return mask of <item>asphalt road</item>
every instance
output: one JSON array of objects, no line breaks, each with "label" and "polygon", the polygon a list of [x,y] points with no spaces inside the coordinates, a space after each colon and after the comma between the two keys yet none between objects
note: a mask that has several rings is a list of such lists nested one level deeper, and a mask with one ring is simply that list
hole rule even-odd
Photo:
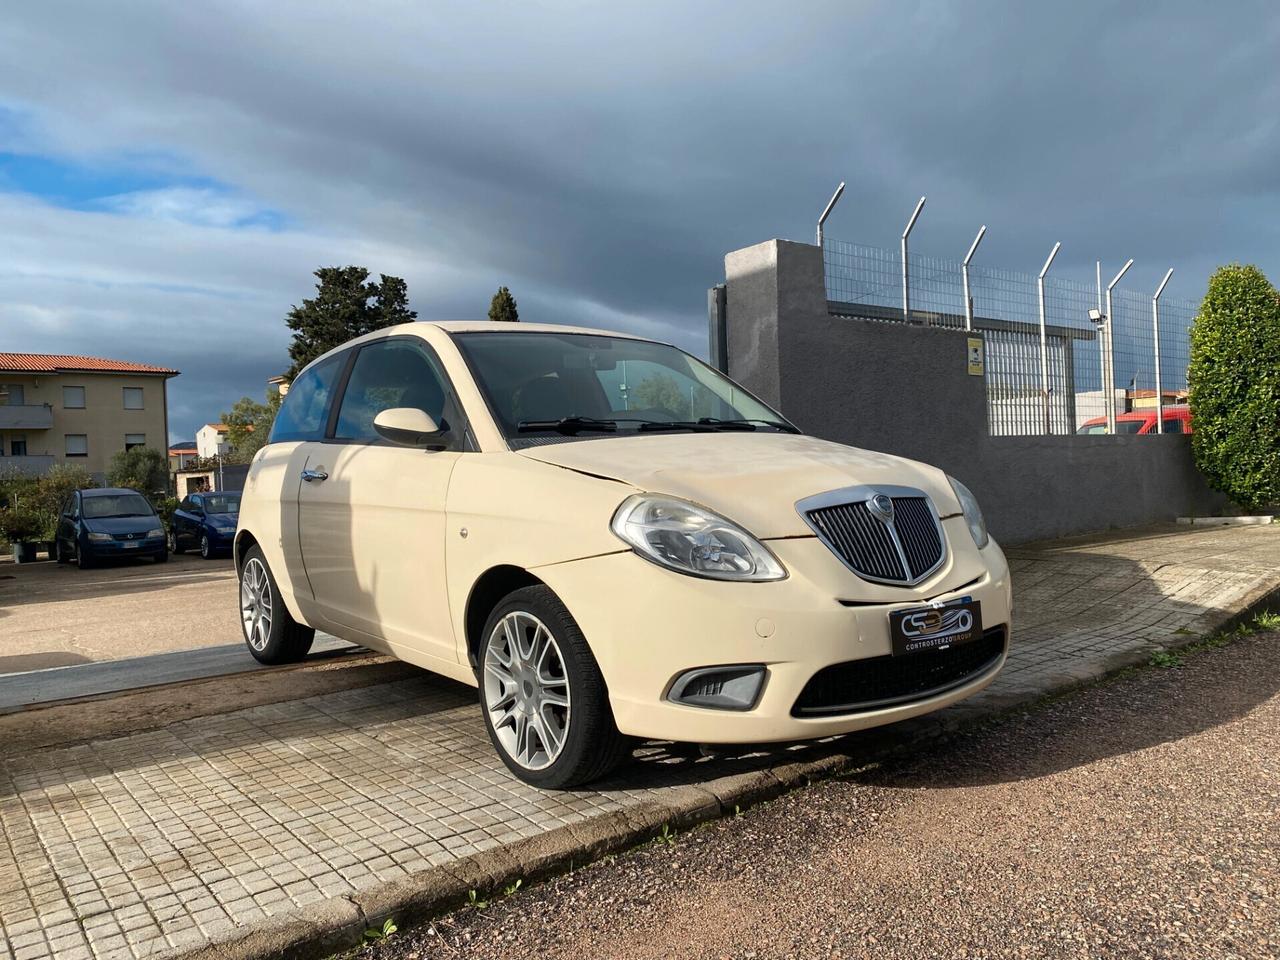
[{"label": "asphalt road", "polygon": [[191,555],[174,555],[166,565],[140,560],[85,571],[48,562],[0,565],[0,674],[238,643],[242,641],[237,616],[234,570],[230,557],[206,561]]},{"label": "asphalt road", "polygon": [[838,781],[827,782],[726,820],[495,901],[483,911],[468,909],[360,952],[384,960],[431,958],[574,960],[584,958],[1048,957],[1275,958],[1280,952],[1280,635],[1270,633],[1191,657],[1181,668],[1148,670],[1026,711]]}]

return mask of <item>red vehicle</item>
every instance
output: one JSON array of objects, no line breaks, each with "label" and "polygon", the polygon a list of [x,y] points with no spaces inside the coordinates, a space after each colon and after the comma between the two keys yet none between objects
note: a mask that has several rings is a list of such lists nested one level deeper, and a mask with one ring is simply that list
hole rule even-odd
[{"label": "red vehicle", "polygon": [[[1156,409],[1151,408],[1116,415],[1116,434],[1157,434]],[[1163,407],[1164,433],[1193,433],[1189,406],[1184,405],[1167,405]],[[1105,417],[1097,417],[1087,421],[1076,430],[1078,434],[1097,435],[1106,433],[1107,422]]]}]

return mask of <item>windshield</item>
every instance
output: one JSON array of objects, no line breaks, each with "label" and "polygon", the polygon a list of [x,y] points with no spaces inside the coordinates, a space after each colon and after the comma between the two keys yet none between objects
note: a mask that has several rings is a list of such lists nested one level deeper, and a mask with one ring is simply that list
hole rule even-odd
[{"label": "windshield", "polygon": [[222,495],[212,496],[206,495],[203,499],[206,514],[221,514],[238,515],[241,499],[239,495]]},{"label": "windshield", "polygon": [[82,513],[85,518],[93,519],[139,516],[153,516],[154,512],[146,499],[138,493],[84,497],[82,501]]},{"label": "windshield", "polygon": [[[1148,422],[1144,419],[1117,419],[1116,426],[1116,434],[1137,434],[1143,427]],[[1107,433],[1107,426],[1105,422],[1086,424],[1077,430],[1078,434],[1098,435]]]},{"label": "windshield", "polygon": [[670,430],[750,430],[799,432],[779,414],[710,367],[672,346],[603,334],[461,333],[455,337],[502,430],[513,442],[545,442],[548,435],[592,435]]}]

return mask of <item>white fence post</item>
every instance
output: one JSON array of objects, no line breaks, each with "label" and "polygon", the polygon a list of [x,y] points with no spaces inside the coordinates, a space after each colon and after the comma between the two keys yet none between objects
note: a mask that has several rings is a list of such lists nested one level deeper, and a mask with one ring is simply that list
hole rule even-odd
[{"label": "white fence post", "polygon": [[1039,315],[1041,386],[1044,420],[1044,433],[1052,434],[1050,393],[1048,367],[1045,291],[1044,281],[1047,273],[1061,246],[1061,242],[1056,242],[1037,278],[1037,286]]}]

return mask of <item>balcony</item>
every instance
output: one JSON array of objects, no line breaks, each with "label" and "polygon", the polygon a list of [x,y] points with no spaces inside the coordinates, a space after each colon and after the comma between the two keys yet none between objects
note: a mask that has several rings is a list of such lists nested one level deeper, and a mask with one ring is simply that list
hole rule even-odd
[{"label": "balcony", "polygon": [[[10,473],[18,473],[35,476],[41,475],[53,467],[57,458],[50,455],[0,456],[0,476]],[[0,406],[0,410],[6,409]]]},{"label": "balcony", "polygon": [[0,430],[41,430],[50,429],[53,424],[52,407],[47,404],[34,404],[30,405],[0,405]]}]

